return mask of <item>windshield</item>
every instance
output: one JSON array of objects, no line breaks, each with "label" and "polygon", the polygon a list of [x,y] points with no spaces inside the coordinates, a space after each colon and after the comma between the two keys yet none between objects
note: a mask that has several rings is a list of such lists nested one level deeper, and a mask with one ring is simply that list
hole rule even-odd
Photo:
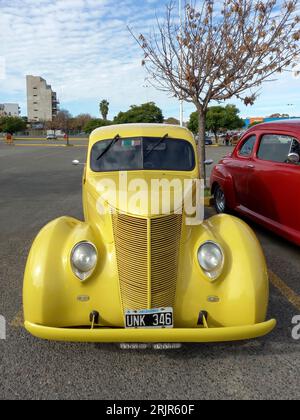
[{"label": "windshield", "polygon": [[161,138],[121,138],[116,142],[104,153],[103,153],[111,143],[112,139],[98,142],[93,147],[91,153],[91,169],[96,172],[124,171],[139,170],[192,171],[195,167],[195,156],[193,147],[189,142],[179,139],[170,139],[165,136]]}]

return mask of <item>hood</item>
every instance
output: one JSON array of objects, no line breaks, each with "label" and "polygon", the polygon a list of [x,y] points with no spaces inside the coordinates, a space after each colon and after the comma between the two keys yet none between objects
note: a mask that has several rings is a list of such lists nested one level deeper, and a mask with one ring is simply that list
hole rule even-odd
[{"label": "hood", "polygon": [[87,179],[87,186],[88,193],[92,195],[96,203],[98,211],[105,213],[114,210],[139,217],[153,217],[177,212],[181,212],[185,202],[191,201],[192,193],[195,190],[196,186],[191,175],[186,173],[178,174],[153,171],[149,172],[142,171],[138,172],[114,172],[110,174],[95,174]]}]

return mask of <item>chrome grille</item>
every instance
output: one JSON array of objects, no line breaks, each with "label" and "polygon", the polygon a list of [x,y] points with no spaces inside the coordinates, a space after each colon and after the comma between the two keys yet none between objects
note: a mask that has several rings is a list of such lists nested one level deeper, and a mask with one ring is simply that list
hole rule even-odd
[{"label": "chrome grille", "polygon": [[120,287],[123,309],[139,310],[149,308],[156,308],[170,306],[174,306],[175,300],[179,253],[182,219],[182,215],[172,215],[154,219],[145,219],[133,217],[121,214],[113,214],[113,226],[115,241]]}]

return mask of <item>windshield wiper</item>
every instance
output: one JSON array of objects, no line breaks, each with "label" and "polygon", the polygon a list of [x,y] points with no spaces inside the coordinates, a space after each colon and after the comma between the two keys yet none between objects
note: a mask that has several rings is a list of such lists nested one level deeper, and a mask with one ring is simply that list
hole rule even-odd
[{"label": "windshield wiper", "polygon": [[145,158],[147,158],[158,146],[159,148],[159,145],[163,143],[169,136],[170,135],[166,134],[153,146],[153,148],[146,153]]},{"label": "windshield wiper", "polygon": [[115,137],[108,145],[104,150],[99,156],[96,160],[99,160],[112,148],[121,138],[119,134],[118,133]]}]

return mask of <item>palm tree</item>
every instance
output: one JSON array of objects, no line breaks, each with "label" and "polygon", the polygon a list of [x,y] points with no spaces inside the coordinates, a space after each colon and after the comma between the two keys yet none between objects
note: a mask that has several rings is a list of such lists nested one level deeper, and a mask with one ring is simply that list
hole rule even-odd
[{"label": "palm tree", "polygon": [[101,114],[104,121],[107,121],[107,118],[109,110],[109,105],[110,105],[108,101],[104,99],[104,100],[101,101],[99,105],[100,111]]}]

